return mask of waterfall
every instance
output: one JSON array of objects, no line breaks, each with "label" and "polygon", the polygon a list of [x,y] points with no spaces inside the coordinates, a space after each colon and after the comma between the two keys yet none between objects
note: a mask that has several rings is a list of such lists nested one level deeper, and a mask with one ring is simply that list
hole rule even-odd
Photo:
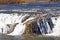
[{"label": "waterfall", "polygon": [[9,31],[9,27],[7,27],[6,23],[8,22],[7,20],[5,24],[5,18],[10,15],[6,14],[8,15],[4,14],[0,14],[0,33],[7,34],[7,31]]},{"label": "waterfall", "polygon": [[7,31],[9,31],[9,27],[8,29],[7,25],[0,21],[0,33],[7,34]]},{"label": "waterfall", "polygon": [[53,33],[52,34],[56,36],[60,36],[60,16],[57,20],[56,24],[53,29]]},{"label": "waterfall", "polygon": [[26,27],[23,23],[19,23],[15,28],[13,32],[7,35],[22,35],[24,32]]},{"label": "waterfall", "polygon": [[13,32],[9,34],[6,35],[21,35],[25,32],[26,28],[25,22],[26,23],[31,20],[35,18],[33,17],[31,17],[27,19],[27,20],[22,23],[22,21],[25,17],[29,17],[28,13],[27,15],[26,13],[23,17],[23,14],[21,18],[19,18],[18,23],[20,24],[17,24]]},{"label": "waterfall", "polygon": [[[51,22],[50,22],[51,20],[50,19],[47,19],[45,20],[44,18],[43,20],[36,20],[36,16],[35,15],[32,15],[32,16],[30,14],[17,14],[16,12],[15,14],[4,14],[2,13],[0,14],[0,33],[6,34],[6,35],[22,35],[25,31],[27,26],[27,22],[29,24],[29,22],[34,22],[34,23],[32,23],[32,26],[33,28],[32,28],[32,33],[35,33],[38,32],[37,34],[49,35],[48,36],[59,36],[60,35],[60,25],[59,24],[60,24],[60,17],[57,17],[57,20],[55,20],[55,18],[52,17],[51,19],[52,19],[52,22],[53,24],[51,24]],[[53,27],[53,24],[54,24],[54,27]],[[35,29],[34,29],[35,26]],[[39,18],[38,18],[39,19]],[[35,22],[34,21],[35,21]],[[50,22],[50,23],[49,22]],[[31,24],[31,23],[30,24]],[[52,26],[51,25],[52,25]],[[30,30],[30,29],[29,30]]]},{"label": "waterfall", "polygon": [[[13,35],[14,35],[14,33],[16,33],[15,35],[17,35],[17,33],[21,33],[19,31],[23,32],[25,25],[23,25],[21,22],[23,17],[27,16],[27,14],[25,16],[21,15],[18,16],[18,14],[3,14],[4,13],[0,14],[0,33],[7,34],[10,30],[12,30],[11,28],[9,28],[9,26],[7,24],[15,24],[15,23],[20,23],[16,26],[16,28],[14,29]],[[12,26],[12,28],[14,27]],[[4,30],[2,31],[2,29]],[[17,32],[15,32],[16,30]],[[21,16],[22,16],[22,19]],[[23,29],[23,30],[22,29]],[[21,30],[22,30],[22,31]]]},{"label": "waterfall", "polygon": [[24,32],[26,28],[26,25],[22,23],[22,20],[27,16],[28,16],[26,13],[25,15],[21,15],[17,18],[16,23],[18,23],[15,28],[13,32],[7,35],[22,35]]},{"label": "waterfall", "polygon": [[58,36],[60,35],[60,16],[57,20],[57,22],[53,29],[53,33],[51,34]]},{"label": "waterfall", "polygon": [[52,18],[53,24],[54,22],[54,27],[52,31],[52,33],[48,34],[45,35],[49,36],[60,36],[60,17],[56,17],[58,18],[56,19],[55,20],[56,16],[55,18]]},{"label": "waterfall", "polygon": [[[2,13],[0,14],[0,33],[7,34],[7,35],[22,35],[24,32],[26,28],[26,24],[25,23],[27,23],[30,20],[34,19],[34,17],[30,17],[30,15],[29,14],[16,14],[16,13],[15,14],[4,14]],[[8,34],[8,32],[12,32]],[[29,19],[28,17],[30,17]],[[2,29],[4,30],[2,31]],[[16,24],[16,25],[15,24]],[[14,26],[15,25],[15,26]],[[13,29],[14,29],[14,30]],[[12,30],[13,30],[13,31]]]}]

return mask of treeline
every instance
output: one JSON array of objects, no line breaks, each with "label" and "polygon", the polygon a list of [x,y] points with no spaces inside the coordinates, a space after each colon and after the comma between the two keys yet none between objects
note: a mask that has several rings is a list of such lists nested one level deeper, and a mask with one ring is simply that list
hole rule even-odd
[{"label": "treeline", "polygon": [[39,0],[0,0],[0,4],[17,4],[28,3],[35,3]]},{"label": "treeline", "polygon": [[23,4],[27,3],[25,4],[31,3],[35,3],[40,2],[47,3],[56,2],[60,2],[60,0],[0,0],[0,4],[21,4],[25,3]]}]

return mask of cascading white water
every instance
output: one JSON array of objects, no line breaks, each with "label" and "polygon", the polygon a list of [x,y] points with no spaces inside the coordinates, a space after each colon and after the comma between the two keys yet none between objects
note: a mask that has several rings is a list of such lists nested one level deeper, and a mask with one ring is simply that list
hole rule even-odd
[{"label": "cascading white water", "polygon": [[9,27],[7,27],[6,23],[8,22],[7,20],[5,24],[5,21],[4,16],[5,18],[9,15],[7,14],[8,15],[4,14],[0,14],[0,33],[2,33],[6,34],[7,32],[8,30],[9,32]]},{"label": "cascading white water", "polygon": [[[29,14],[19,14],[21,15],[17,14],[2,14],[4,13],[0,14],[0,33],[6,34],[9,35],[22,35],[24,32],[26,28],[26,25],[24,23],[28,22],[30,20],[34,19],[36,17],[30,17],[23,22],[22,21],[24,18],[29,16]],[[56,20],[52,18],[52,20],[55,25],[52,31],[54,32],[50,33],[49,33],[45,35],[52,36],[59,36],[60,34],[60,17],[55,21]],[[8,34],[6,33],[11,29],[6,25],[9,24],[15,24],[13,23],[18,23],[15,27],[13,32],[12,32]],[[48,27],[48,31],[51,31],[49,29]],[[3,28],[3,32],[2,30]],[[46,30],[47,30],[47,29],[46,28]]]},{"label": "cascading white water", "polygon": [[52,31],[54,31],[52,33],[48,34],[45,35],[50,36],[60,36],[60,16],[59,18],[58,16],[56,21],[54,17],[52,20],[54,24],[54,27]]},{"label": "cascading white water", "polygon": [[[13,14],[15,15],[11,14],[0,14],[0,33],[7,34],[8,30],[9,32],[9,27],[6,25],[8,24],[19,23],[17,21],[20,21],[20,16],[22,15],[18,16],[18,14]],[[3,28],[3,33],[2,31]],[[19,28],[20,26],[21,26],[20,24]],[[18,19],[19,20],[17,20],[17,19]],[[20,23],[21,25],[21,22]],[[22,28],[20,28],[20,29],[21,29]],[[17,29],[16,28],[16,30],[17,30]]]},{"label": "cascading white water", "polygon": [[27,26],[22,24],[22,23],[19,23],[15,28],[13,32],[9,34],[6,35],[22,35],[24,32],[26,27]]},{"label": "cascading white water", "polygon": [[[34,19],[34,17],[32,17],[28,18],[25,22],[22,23],[22,21],[24,18],[29,16],[29,14],[19,14],[21,15],[17,14],[2,14],[4,13],[0,14],[0,33],[6,34],[9,35],[19,35],[23,34],[26,28],[26,26],[27,25],[23,24],[30,20]],[[15,24],[13,23],[18,23],[15,27],[14,31],[8,34],[6,33],[11,30],[7,25],[8,24]],[[3,28],[3,33],[2,31]]]},{"label": "cascading white water", "polygon": [[58,36],[60,36],[60,16],[57,20],[56,24],[53,29],[53,33],[51,34]]},{"label": "cascading white water", "polygon": [[51,20],[52,18],[52,22],[54,25],[55,26],[57,22],[58,17],[52,17]]},{"label": "cascading white water", "polygon": [[34,19],[36,17],[31,17],[26,20],[26,21],[22,23],[22,21],[26,16],[30,16],[27,14],[23,15],[25,16],[20,16],[18,19],[20,20],[17,20],[19,24],[17,25],[16,26],[13,32],[7,35],[22,35],[24,32],[26,28],[26,26],[27,25],[23,24],[30,20]]},{"label": "cascading white water", "polygon": [[9,29],[6,24],[5,24],[0,21],[0,33],[8,34],[7,33],[8,30],[9,32]]}]

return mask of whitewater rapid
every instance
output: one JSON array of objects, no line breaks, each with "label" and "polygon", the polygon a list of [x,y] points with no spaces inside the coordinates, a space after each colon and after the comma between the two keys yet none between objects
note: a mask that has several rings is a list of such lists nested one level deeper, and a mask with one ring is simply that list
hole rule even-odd
[{"label": "whitewater rapid", "polygon": [[[19,17],[18,14],[0,14],[0,33],[7,34],[7,32],[10,30],[9,27],[7,26],[7,24],[14,24],[14,23],[20,23],[18,24],[19,26],[17,27],[17,29],[15,28],[16,30],[15,31],[17,31],[18,28],[20,27],[20,29],[19,29],[21,31],[21,28],[23,28],[24,29],[25,26],[24,25],[22,25],[22,27],[21,27],[21,25],[19,25],[19,24],[23,24],[21,23],[21,20],[22,20],[21,16],[22,16],[22,14]],[[2,32],[2,29],[3,29],[3,32]],[[17,34],[17,33],[15,32]],[[25,15],[26,16],[26,15]],[[20,19],[21,19],[21,20]],[[21,33],[21,32],[20,32]],[[14,33],[13,34],[14,34]]]},{"label": "whitewater rapid", "polygon": [[[31,16],[28,14],[2,14],[4,13],[0,14],[0,33],[1,33],[9,35],[22,35],[24,32],[26,28],[26,27],[25,23],[30,20],[34,19],[34,17],[31,17],[29,18],[24,22],[21,21],[25,19],[24,18]],[[15,26],[11,26],[11,25],[15,24],[17,24]],[[8,32],[10,32],[11,30],[12,32],[8,34]],[[14,27],[14,31],[13,29]],[[7,26],[7,24],[8,24],[8,25]],[[10,29],[10,27],[11,27],[11,28]],[[2,32],[2,30],[3,30],[3,31]]]},{"label": "whitewater rapid", "polygon": [[[60,36],[60,16],[58,17],[53,17],[52,19],[54,26],[53,31],[52,29],[52,33],[48,34],[44,34],[44,35],[49,36]],[[55,18],[56,18],[56,19],[55,20]]]},{"label": "whitewater rapid", "polygon": [[[25,32],[26,28],[27,27],[25,23],[26,23],[31,20],[35,19],[35,17],[33,16],[28,15],[30,14],[16,14],[18,13],[12,14],[5,14],[1,13],[0,16],[0,33],[6,34],[9,35],[21,35]],[[52,18],[52,19],[54,26],[54,27],[51,33],[45,34],[43,35],[52,36],[59,36],[60,34],[60,17],[58,17],[56,21],[55,18]],[[24,19],[27,18],[26,20]],[[48,30],[50,31],[49,28]],[[29,18],[28,19],[28,17],[29,17]],[[47,29],[46,28],[46,30],[47,30]],[[8,32],[9,32],[9,33],[8,34]]]}]

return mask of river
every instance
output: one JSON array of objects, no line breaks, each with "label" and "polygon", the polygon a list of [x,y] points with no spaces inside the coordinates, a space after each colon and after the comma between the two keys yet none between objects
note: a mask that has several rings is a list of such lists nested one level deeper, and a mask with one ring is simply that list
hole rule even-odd
[{"label": "river", "polygon": [[41,36],[34,36],[36,37],[29,35],[28,37],[27,35],[23,36],[10,36],[4,35],[0,35],[0,40],[60,40],[60,37],[56,37],[50,36],[50,37],[48,36],[44,36],[40,35]]}]

